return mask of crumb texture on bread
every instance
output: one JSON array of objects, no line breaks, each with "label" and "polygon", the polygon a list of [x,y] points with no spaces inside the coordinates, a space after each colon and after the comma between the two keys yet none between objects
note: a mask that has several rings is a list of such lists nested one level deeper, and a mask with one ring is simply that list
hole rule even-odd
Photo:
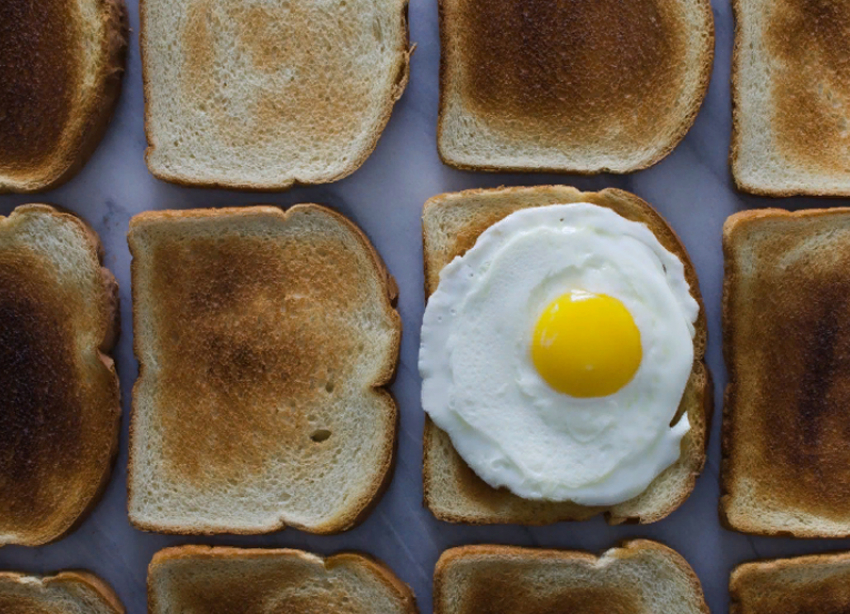
[{"label": "crumb texture on bread", "polygon": [[529,0],[519,3],[508,0],[440,0],[442,56],[440,117],[437,138],[442,159],[452,166],[487,170],[558,171],[589,173],[606,171],[628,172],[649,166],[668,154],[692,126],[706,91],[712,66],[714,42],[713,17],[708,0],[641,0],[624,3],[614,0]]},{"label": "crumb texture on bread", "polygon": [[478,477],[456,452],[448,435],[426,418],[424,445],[424,494],[426,506],[441,520],[476,524],[515,523],[541,525],[566,520],[583,520],[603,512],[609,523],[618,524],[627,521],[654,522],[670,514],[688,497],[704,465],[709,423],[712,409],[712,391],[710,374],[704,362],[707,326],[696,272],[684,248],[673,231],[658,213],[637,196],[621,190],[609,189],[594,193],[563,186],[540,186],[532,188],[505,188],[489,190],[473,190],[436,196],[425,204],[423,216],[423,236],[426,294],[430,295],[436,290],[442,268],[473,245],[482,232],[514,211],[527,207],[586,202],[610,208],[625,218],[645,224],[655,233],[662,245],[682,260],[691,292],[700,305],[694,342],[694,366],[680,405],[679,416],[686,412],[692,428],[682,440],[682,453],[678,460],[655,479],[643,493],[628,501],[609,507],[587,507],[568,502],[561,503],[525,500],[504,489],[494,489]]},{"label": "crumb texture on bread", "polygon": [[743,564],[733,570],[730,580],[730,614],[772,614],[778,612],[785,614],[841,614],[850,611],[850,555],[843,553],[805,556],[787,559],[777,559]]},{"label": "crumb texture on bread", "polygon": [[326,558],[298,550],[284,549],[273,550],[194,546],[163,549],[154,556],[148,571],[149,614],[229,614],[233,612],[244,612],[248,614],[312,614],[318,612],[344,612],[349,614],[418,614],[411,589],[396,577],[385,565],[365,556],[352,553],[339,554]]},{"label": "crumb texture on bread", "polygon": [[850,535],[850,449],[847,445],[850,398],[850,225],[850,208],[806,210],[795,213],[775,209],[743,212],[730,217],[725,224],[723,241],[726,263],[723,299],[724,350],[729,378],[724,409],[721,513],[726,524],[740,531],[763,534],[789,534],[802,537],[837,537]]},{"label": "crumb texture on bread", "polygon": [[134,389],[129,479],[131,521],[145,529],[181,533],[257,533],[277,530],[287,525],[321,533],[345,530],[361,519],[389,479],[397,422],[396,405],[385,388],[395,370],[401,333],[400,317],[392,305],[396,287],[368,240],[347,218],[316,205],[297,205],[286,212],[274,207],[146,213],[132,219],[129,241],[133,257],[135,348],[141,373]]},{"label": "crumb texture on bread", "polygon": [[122,0],[3,0],[0,4],[0,149],[0,192],[33,192],[54,187],[68,179],[80,169],[98,144],[111,115],[120,90],[128,34],[126,11]]},{"label": "crumb texture on bread", "polygon": [[103,581],[90,573],[71,571],[48,577],[36,577],[14,572],[0,572],[0,611],[4,614],[124,614],[125,610],[113,590]]},{"label": "crumb texture on bread", "polygon": [[732,88],[734,113],[731,161],[734,178],[740,190],[779,197],[798,194],[850,196],[850,87],[848,83],[850,56],[847,42],[850,38],[850,4],[839,0],[734,0],[736,27]]},{"label": "crumb texture on bread", "polygon": [[686,561],[672,549],[648,540],[634,540],[596,556],[584,552],[549,550],[503,546],[467,546],[446,550],[437,563],[434,578],[434,614],[516,614],[522,612],[541,614],[611,614],[709,614],[700,582]]},{"label": "crumb texture on bread", "polygon": [[7,218],[0,217],[0,400],[0,540],[2,544],[40,545],[58,539],[72,528],[93,505],[108,480],[117,447],[120,410],[118,382],[110,352],[117,332],[117,286],[111,274],[101,266],[102,254],[97,236],[77,218],[41,204],[20,206]]},{"label": "crumb texture on bread", "polygon": [[310,184],[332,182],[355,171],[373,150],[395,103],[408,83],[409,51],[406,0],[186,0],[142,0],[142,50],[146,100],[147,164],[158,178],[185,184],[267,190],[288,188],[295,183]]}]

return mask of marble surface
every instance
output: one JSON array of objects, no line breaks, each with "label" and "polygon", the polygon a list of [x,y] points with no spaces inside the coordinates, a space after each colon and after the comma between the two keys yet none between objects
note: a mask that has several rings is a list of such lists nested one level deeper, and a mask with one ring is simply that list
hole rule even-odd
[{"label": "marble surface", "polygon": [[[753,538],[722,530],[717,517],[720,405],[726,378],[721,356],[720,295],[722,278],[721,227],[726,216],[741,209],[771,206],[794,208],[834,205],[837,201],[802,199],[773,200],[743,196],[734,191],[727,163],[731,119],[729,85],[733,22],[728,0],[713,0],[717,32],[715,66],[707,99],[692,130],[671,156],[650,169],[628,176],[498,175],[455,171],[439,163],[435,145],[439,50],[436,0],[411,0],[410,12],[411,39],[418,45],[412,61],[412,79],[373,155],[355,174],[339,183],[268,195],[182,188],[154,180],[144,165],[143,103],[139,53],[137,0],[129,0],[132,31],[128,70],[119,108],[105,139],[85,169],[65,187],[39,196],[0,196],[0,214],[8,214],[18,203],[51,201],[87,217],[104,240],[107,265],[120,281],[123,330],[115,356],[122,385],[124,411],[121,452],[106,495],[98,507],[74,534],[55,544],[40,548],[0,548],[0,567],[42,574],[66,568],[87,568],[103,577],[116,589],[130,614],[146,612],[145,571],[152,554],[163,546],[187,543],[298,547],[326,554],[345,549],[363,550],[383,559],[415,592],[422,614],[431,612],[431,580],[434,563],[445,547],[482,542],[602,550],[627,537],[642,536],[661,540],[680,551],[693,566],[702,581],[710,608],[716,613],[728,610],[727,576],[734,565],[747,559],[808,553],[850,547],[850,542]],[[420,214],[424,201],[435,194],[467,188],[562,183],[589,190],[612,186],[631,190],[655,205],[681,236],[698,269],[709,320],[708,362],[715,377],[716,408],[706,468],[688,502],[668,518],[654,525],[609,527],[602,519],[537,528],[514,526],[476,527],[456,526],[438,522],[422,506],[421,463],[423,416],[419,401],[420,382],[416,367],[423,298]],[[130,295],[130,257],[125,238],[130,217],[145,210],[232,206],[260,203],[292,204],[300,202],[322,202],[344,213],[363,228],[383,256],[400,287],[399,307],[405,326],[399,372],[393,390],[402,412],[398,461],[391,487],[367,520],[356,529],[337,536],[312,536],[290,529],[269,536],[199,538],[171,537],[140,532],[129,525],[126,512],[127,439],[130,391],[138,370],[133,356]]]}]

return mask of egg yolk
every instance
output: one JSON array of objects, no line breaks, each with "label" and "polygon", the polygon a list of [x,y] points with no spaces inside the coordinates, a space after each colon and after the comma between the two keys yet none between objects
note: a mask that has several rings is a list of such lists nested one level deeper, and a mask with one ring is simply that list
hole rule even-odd
[{"label": "egg yolk", "polygon": [[613,394],[627,384],[638,370],[642,357],[640,333],[631,315],[622,302],[608,295],[574,291],[559,297],[546,308],[540,317],[534,330],[531,350],[533,362],[541,377],[555,390],[574,397],[599,397]]}]

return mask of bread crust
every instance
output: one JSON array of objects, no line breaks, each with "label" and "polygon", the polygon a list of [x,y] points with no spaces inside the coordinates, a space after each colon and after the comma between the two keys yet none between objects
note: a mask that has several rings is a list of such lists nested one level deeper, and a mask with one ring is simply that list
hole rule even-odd
[{"label": "bread crust", "polygon": [[225,189],[255,193],[284,191],[300,186],[319,185],[338,181],[350,175],[360,168],[374,151],[380,138],[391,116],[395,104],[402,96],[409,82],[411,58],[416,46],[410,44],[409,27],[409,0],[402,0],[400,18],[402,23],[403,41],[398,50],[397,74],[392,88],[381,112],[377,127],[372,134],[370,144],[351,160],[347,168],[328,178],[316,181],[301,181],[297,177],[289,180],[264,184],[247,182],[221,181],[194,181],[175,173],[170,174],[161,169],[151,167],[150,157],[155,147],[151,125],[152,119],[150,107],[151,89],[147,56],[148,48],[146,31],[147,11],[147,0],[139,0],[140,22],[140,41],[144,105],[144,129],[148,145],[145,152],[145,160],[152,175],[158,179],[186,187],[194,187],[212,189]]},{"label": "bread crust", "polygon": [[[26,178],[0,177],[0,193],[33,193],[55,188],[67,182],[79,172],[94,152],[104,135],[118,103],[125,69],[129,32],[129,25],[126,7],[123,0],[92,0],[96,5],[101,29],[99,55],[95,63],[94,85],[90,96],[83,97],[80,83],[76,83],[75,98],[84,98],[82,103],[74,105],[58,143],[51,145],[52,153],[47,161],[30,169]],[[80,39],[91,24],[82,24],[80,34],[74,42],[79,46],[84,44]],[[73,50],[61,50],[65,53],[73,53]]]},{"label": "bread crust", "polygon": [[[454,257],[466,251],[484,230],[512,212],[525,207],[564,203],[587,202],[610,208],[624,217],[646,224],[663,245],[682,260],[692,294],[699,304],[699,313],[695,326],[693,370],[676,419],[686,410],[692,427],[683,440],[683,453],[679,460],[664,472],[638,497],[618,505],[603,507],[582,506],[569,502],[559,503],[524,500],[505,490],[491,488],[472,471],[455,451],[447,435],[426,416],[423,450],[424,503],[437,518],[447,522],[473,524],[519,523],[526,525],[544,525],[562,521],[585,520],[602,513],[609,524],[656,522],[670,514],[688,498],[705,463],[713,405],[713,388],[711,376],[704,359],[707,336],[707,323],[696,271],[681,241],[663,218],[647,203],[635,195],[616,189],[607,189],[600,192],[582,192],[567,186],[538,186],[531,188],[517,187],[467,191],[439,195],[426,202],[423,213],[423,242],[426,297],[436,290],[440,269]],[[467,222],[458,228],[439,230],[451,234],[450,247],[435,245],[429,229],[429,219],[450,207],[468,211]],[[650,502],[652,492],[666,475],[678,470],[688,473],[686,481],[663,506]],[[436,492],[440,481],[436,476],[438,464],[448,465],[457,477],[451,481],[455,498],[450,502]],[[463,513],[462,507],[476,509]]]},{"label": "bread crust", "polygon": [[[0,585],[5,581],[27,585],[35,579],[42,587],[47,588],[53,585],[81,585],[87,589],[93,591],[97,598],[110,610],[115,614],[124,614],[125,610],[119,598],[113,589],[103,580],[90,572],[81,570],[70,570],[60,572],[52,576],[36,577],[18,572],[0,572]],[[31,614],[40,614],[44,611],[39,609]],[[24,614],[24,609],[20,612],[15,614]],[[50,607],[45,603],[43,607]]]},{"label": "bread crust", "polygon": [[707,92],[713,66],[715,37],[713,14],[709,0],[699,0],[698,5],[708,27],[706,46],[695,69],[698,73],[698,87],[674,134],[641,161],[622,168],[610,168],[606,165],[590,169],[567,165],[552,166],[544,163],[531,165],[510,164],[500,165],[489,164],[485,161],[467,164],[453,159],[446,153],[444,143],[445,125],[449,95],[449,55],[460,53],[452,50],[456,45],[448,33],[449,29],[448,25],[453,16],[448,5],[450,0],[438,0],[440,40],[441,48],[439,75],[439,104],[437,134],[437,146],[439,157],[444,164],[457,169],[501,173],[530,172],[535,173],[567,173],[585,176],[596,175],[602,173],[629,173],[647,168],[657,163],[668,155],[683,139],[692,126],[701,107]]},{"label": "bread crust", "polygon": [[[337,514],[335,521],[320,525],[304,525],[279,518],[277,522],[258,528],[227,527],[207,529],[189,526],[167,526],[143,521],[130,513],[131,524],[142,530],[181,535],[211,535],[224,533],[247,535],[276,532],[288,526],[315,534],[335,534],[352,528],[362,522],[377,504],[390,483],[397,455],[399,416],[395,400],[387,387],[394,377],[397,368],[402,332],[401,318],[395,308],[399,289],[380,256],[362,230],[343,215],[318,204],[297,204],[284,211],[273,205],[233,208],[146,212],[134,217],[130,224],[131,232],[147,223],[223,217],[243,218],[261,214],[280,216],[283,222],[292,215],[307,212],[317,212],[331,217],[343,225],[357,239],[365,253],[369,256],[383,284],[388,306],[386,316],[394,323],[395,329],[390,349],[371,388],[383,398],[391,412],[386,421],[388,431],[384,438],[386,443],[379,472],[368,495],[349,505],[348,509]],[[138,277],[139,265],[138,256],[131,240],[130,249],[133,258],[131,269],[134,281],[132,285],[134,320],[138,322],[142,316],[139,310],[141,289],[135,281]],[[132,443],[136,435],[136,419],[130,422],[130,444],[128,467],[128,502],[135,497],[132,475],[136,470],[136,453]],[[141,335],[137,334],[134,339],[134,352],[139,359],[139,376],[133,391],[134,416],[138,404],[139,384],[146,376],[147,365],[141,358],[143,351]]]}]

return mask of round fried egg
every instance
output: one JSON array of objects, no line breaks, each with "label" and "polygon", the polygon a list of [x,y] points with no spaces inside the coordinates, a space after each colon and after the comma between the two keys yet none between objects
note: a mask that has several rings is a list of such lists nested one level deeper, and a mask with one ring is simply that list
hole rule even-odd
[{"label": "round fried egg", "polygon": [[585,505],[612,505],[635,497],[680,456],[680,441],[690,428],[686,414],[673,423],[692,368],[694,326],[700,310],[685,278],[683,262],[666,249],[646,226],[626,219],[609,209],[587,203],[520,209],[484,231],[472,248],[443,268],[437,290],[429,298],[422,327],[419,367],[423,382],[422,405],[437,426],[447,432],[460,456],[488,485],[505,488],[526,499],[576,502]]}]

